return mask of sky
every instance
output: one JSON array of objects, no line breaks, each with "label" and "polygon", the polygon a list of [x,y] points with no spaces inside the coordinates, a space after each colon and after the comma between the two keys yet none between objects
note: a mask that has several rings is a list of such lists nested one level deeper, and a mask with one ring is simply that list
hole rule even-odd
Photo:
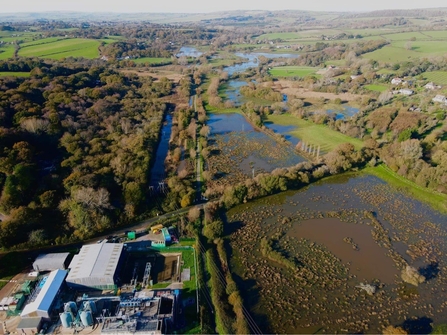
[{"label": "sky", "polygon": [[5,13],[18,12],[72,11],[93,12],[120,12],[129,13],[134,12],[138,13],[149,12],[157,13],[161,12],[176,13],[202,13],[229,10],[305,10],[328,11],[365,11],[385,9],[403,9],[422,8],[447,7],[447,2],[443,0],[340,0],[244,0],[119,0],[1,0],[1,12]]}]

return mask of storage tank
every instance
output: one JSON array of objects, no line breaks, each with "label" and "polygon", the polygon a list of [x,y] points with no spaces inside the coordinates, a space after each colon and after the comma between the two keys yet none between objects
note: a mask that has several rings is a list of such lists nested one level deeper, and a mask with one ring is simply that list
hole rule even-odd
[{"label": "storage tank", "polygon": [[70,312],[74,315],[72,316],[76,315],[77,311],[77,306],[75,302],[73,301],[69,301],[71,302],[67,302],[64,306],[64,311],[66,312]]},{"label": "storage tank", "polygon": [[71,312],[65,312],[60,314],[60,319],[63,327],[66,328],[71,328],[72,322],[73,322],[73,318]]},{"label": "storage tank", "polygon": [[90,311],[93,313],[91,314],[96,314],[97,311],[95,302],[90,300],[88,301],[84,301],[84,310]]},{"label": "storage tank", "polygon": [[80,315],[81,323],[82,321],[83,326],[88,327],[93,325],[93,320],[92,313],[89,311],[82,311]]}]

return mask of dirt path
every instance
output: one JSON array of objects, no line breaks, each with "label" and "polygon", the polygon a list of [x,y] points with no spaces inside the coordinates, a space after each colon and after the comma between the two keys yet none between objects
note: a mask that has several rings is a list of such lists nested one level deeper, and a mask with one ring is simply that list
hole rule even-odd
[{"label": "dirt path", "polygon": [[352,101],[362,97],[362,95],[353,94],[349,93],[343,93],[339,94],[322,92],[316,92],[305,88],[299,87],[294,87],[297,83],[293,81],[287,80],[280,80],[273,83],[273,89],[287,95],[293,95],[299,98],[318,98],[322,97],[326,99],[335,100],[333,99],[339,98],[343,101]]}]

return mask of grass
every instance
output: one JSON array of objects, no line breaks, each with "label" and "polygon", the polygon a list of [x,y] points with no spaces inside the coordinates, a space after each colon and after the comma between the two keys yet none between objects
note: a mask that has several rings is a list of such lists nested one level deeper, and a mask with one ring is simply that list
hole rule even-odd
[{"label": "grass", "polygon": [[19,52],[19,56],[30,57],[36,57],[56,59],[60,59],[68,57],[74,57],[95,58],[99,56],[98,47],[100,43],[98,40],[84,39],[79,39],[76,38],[72,39],[64,39],[60,40],[48,39],[40,40],[45,42],[44,43],[36,44],[37,41],[23,44]]},{"label": "grass", "polygon": [[133,62],[137,64],[141,64],[145,63],[152,64],[166,64],[171,63],[171,59],[169,58],[162,58],[148,57],[144,57],[142,58],[132,59]]},{"label": "grass", "polygon": [[307,76],[311,74],[315,74],[318,70],[319,69],[314,67],[298,66],[284,66],[282,67],[276,67],[272,68],[269,72],[273,77],[303,77]]},{"label": "grass", "polygon": [[15,49],[13,45],[7,45],[9,46],[1,47],[0,50],[0,60],[5,60],[13,57]]},{"label": "grass", "polygon": [[433,208],[444,213],[447,213],[447,195],[445,194],[439,193],[430,189],[422,187],[407,179],[399,175],[383,164],[375,167],[368,167],[364,169],[364,172],[375,176],[385,181],[389,184],[399,189],[399,190],[403,190],[414,198],[420,201],[429,205]]},{"label": "grass", "polygon": [[426,72],[421,75],[427,80],[434,82],[435,84],[446,85],[447,85],[447,72],[445,71],[434,71],[430,72]]},{"label": "grass", "polygon": [[289,133],[299,138],[309,144],[320,146],[323,152],[327,152],[332,150],[340,144],[348,142],[353,144],[357,150],[363,146],[363,141],[348,136],[331,129],[324,125],[319,125],[312,122],[297,118],[289,114],[284,114],[280,115],[269,115],[267,121],[269,121],[281,125],[287,125],[296,126],[297,128]]},{"label": "grass", "polygon": [[30,73],[28,72],[0,72],[0,77],[12,76],[17,77],[29,77],[30,75]]},{"label": "grass", "polygon": [[387,90],[388,88],[387,86],[376,84],[373,84],[369,85],[365,85],[364,87],[369,90],[371,91],[382,92]]},{"label": "grass", "polygon": [[[447,51],[447,45],[446,41],[438,41],[430,40],[418,41],[418,40],[410,42],[407,40],[397,40],[399,41],[394,41],[389,45],[385,46],[382,48],[369,53],[364,54],[362,58],[373,59],[379,61],[391,63],[432,56],[444,55]],[[407,50],[406,45],[407,43],[411,43],[411,49]]]}]

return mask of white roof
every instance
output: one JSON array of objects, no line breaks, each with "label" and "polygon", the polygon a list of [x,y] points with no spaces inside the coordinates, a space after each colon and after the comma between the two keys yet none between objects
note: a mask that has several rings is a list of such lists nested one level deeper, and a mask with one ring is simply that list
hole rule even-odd
[{"label": "white roof", "polygon": [[75,255],[69,266],[70,271],[67,277],[67,282],[80,283],[80,280],[84,278],[90,278],[113,277],[120,258],[123,247],[123,244],[115,243],[100,243],[98,244],[84,245],[81,249],[78,255]]},{"label": "white roof", "polygon": [[47,278],[36,298],[34,301],[26,305],[21,314],[22,317],[30,314],[37,311],[43,311],[48,313],[51,306],[67,274],[67,270],[55,270],[50,273]]}]

